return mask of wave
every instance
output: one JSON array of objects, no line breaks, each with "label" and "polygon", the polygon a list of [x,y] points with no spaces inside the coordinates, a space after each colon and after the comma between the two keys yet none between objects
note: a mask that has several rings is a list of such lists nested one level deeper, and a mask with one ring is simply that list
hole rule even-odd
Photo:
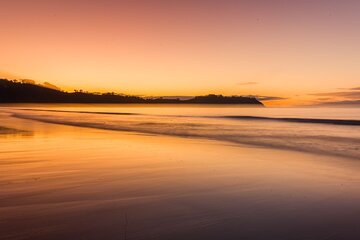
[{"label": "wave", "polygon": [[221,116],[224,118],[232,119],[253,120],[259,120],[280,121],[289,122],[302,123],[306,123],[323,124],[344,125],[356,126],[360,126],[360,120],[344,119],[328,119],[308,118],[278,118],[268,117],[248,116]]},{"label": "wave", "polygon": [[113,115],[142,115],[144,114],[133,113],[115,112],[111,112],[93,111],[75,111],[61,110],[57,110],[39,109],[30,109],[26,108],[28,109],[18,109],[20,110],[27,111],[44,112],[49,112],[66,113],[77,113],[92,114],[96,114]]},{"label": "wave", "polygon": [[0,136],[7,135],[16,135],[27,136],[31,135],[31,132],[29,131],[21,130],[13,128],[6,127],[0,126]]},{"label": "wave", "polygon": [[235,119],[242,120],[254,120],[277,121],[298,123],[321,124],[341,125],[356,126],[360,126],[360,120],[352,119],[332,119],[310,118],[284,118],[270,117],[256,116],[236,115],[214,116],[204,116],[198,115],[200,116],[178,115],[153,115],[140,113],[118,112],[91,111],[79,111],[59,110],[37,109],[32,109],[26,108],[28,109],[18,109],[28,111],[47,112],[69,113],[90,114],[114,115],[139,115],[137,116],[144,115],[152,116],[175,117],[184,117],[217,118],[232,119],[237,120]]},{"label": "wave", "polygon": [[[228,142],[235,144],[245,144],[255,146],[315,153],[346,157],[351,158],[360,159],[360,134],[347,126],[334,128],[329,125],[314,125],[300,124],[296,126],[284,123],[264,124],[260,121],[228,121],[217,118],[199,118],[195,119],[171,117],[167,118],[162,117],[136,116],[126,115],[121,116],[115,115],[92,116],[93,112],[84,117],[82,110],[80,114],[64,114],[58,111],[47,114],[35,114],[13,113],[14,117],[50,123],[117,131],[127,131],[147,134],[164,135],[181,137],[200,138]],[[237,115],[234,119],[248,119],[249,117],[241,118]],[[234,118],[234,116],[229,116],[225,118]],[[255,117],[258,120],[263,118]]]}]

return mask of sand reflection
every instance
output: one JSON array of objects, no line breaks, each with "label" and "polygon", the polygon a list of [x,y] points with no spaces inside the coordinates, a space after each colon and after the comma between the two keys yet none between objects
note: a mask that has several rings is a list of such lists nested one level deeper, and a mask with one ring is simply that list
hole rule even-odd
[{"label": "sand reflection", "polygon": [[1,239],[75,239],[80,236],[85,239],[126,239],[152,239],[294,239],[321,238],[341,235],[349,238],[359,236],[355,223],[360,221],[359,162],[351,160],[263,148],[253,148],[230,145],[214,141],[187,139],[173,137],[144,135],[31,122],[28,127],[37,133],[30,139],[14,137],[0,140],[0,162],[4,163],[0,169],[0,219]]}]

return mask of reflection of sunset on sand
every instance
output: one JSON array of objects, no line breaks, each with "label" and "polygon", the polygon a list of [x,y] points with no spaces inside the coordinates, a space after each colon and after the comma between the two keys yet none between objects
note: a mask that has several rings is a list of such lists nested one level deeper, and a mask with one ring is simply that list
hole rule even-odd
[{"label": "reflection of sunset on sand", "polygon": [[70,239],[77,235],[87,239],[123,239],[127,216],[126,234],[128,239],[275,239],[281,238],[290,239],[295,235],[301,239],[315,237],[319,239],[329,235],[342,236],[346,239],[359,235],[353,222],[359,222],[360,192],[358,187],[360,166],[358,162],[350,159],[309,154],[200,139],[184,138],[66,126],[19,119],[1,115],[1,121],[3,125],[33,132],[31,136],[0,137],[0,217],[1,239]]}]

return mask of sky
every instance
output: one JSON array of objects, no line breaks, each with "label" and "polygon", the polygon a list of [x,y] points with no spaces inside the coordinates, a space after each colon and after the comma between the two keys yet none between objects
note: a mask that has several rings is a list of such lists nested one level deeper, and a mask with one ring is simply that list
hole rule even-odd
[{"label": "sky", "polygon": [[331,103],[360,103],[360,0],[212,0],[122,0],[0,0],[0,76],[8,78],[32,79],[38,82],[48,82],[68,91],[79,89],[104,92],[108,91],[145,96],[191,96],[211,93],[229,95],[256,95],[270,105],[283,106]]}]

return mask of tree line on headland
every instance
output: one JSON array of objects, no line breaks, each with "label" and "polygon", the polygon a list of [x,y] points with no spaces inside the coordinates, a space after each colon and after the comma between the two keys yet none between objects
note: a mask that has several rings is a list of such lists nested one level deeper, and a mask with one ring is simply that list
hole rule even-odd
[{"label": "tree line on headland", "polygon": [[34,84],[34,82],[13,80],[0,79],[0,102],[3,103],[135,103],[164,104],[249,104],[264,105],[254,97],[236,96],[227,96],[211,94],[204,96],[196,96],[190,99],[182,100],[178,98],[174,99],[160,97],[154,98],[149,98],[112,93],[95,93],[85,92],[81,90],[72,92],[63,91],[48,83],[41,85]]}]

